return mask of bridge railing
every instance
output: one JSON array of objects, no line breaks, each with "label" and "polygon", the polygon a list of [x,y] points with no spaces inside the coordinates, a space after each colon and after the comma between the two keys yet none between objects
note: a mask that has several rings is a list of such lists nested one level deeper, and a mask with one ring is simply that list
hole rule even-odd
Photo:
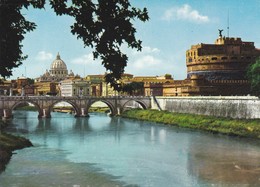
[{"label": "bridge railing", "polygon": [[129,98],[150,98],[150,96],[0,96],[0,100],[30,100],[41,99],[48,100],[71,99],[105,99],[124,98],[128,99]]}]

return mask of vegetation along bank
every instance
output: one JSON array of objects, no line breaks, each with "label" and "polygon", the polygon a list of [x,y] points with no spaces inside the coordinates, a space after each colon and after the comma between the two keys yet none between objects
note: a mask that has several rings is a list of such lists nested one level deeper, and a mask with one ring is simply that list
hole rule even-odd
[{"label": "vegetation along bank", "polygon": [[23,148],[32,146],[32,143],[28,140],[22,137],[12,135],[12,134],[5,133],[3,129],[7,124],[2,121],[0,121],[0,173],[5,170],[5,167],[6,165],[9,161],[10,160],[14,150],[21,149]]},{"label": "vegetation along bank", "polygon": [[214,133],[219,133],[229,135],[239,136],[243,137],[258,138],[260,139],[260,119],[250,120],[246,120],[217,117],[199,115],[189,114],[174,113],[166,111],[150,110],[145,110],[135,109],[126,111],[121,115],[124,117],[135,119],[143,120],[161,123],[168,124],[180,127],[195,129],[203,130],[208,131]]}]

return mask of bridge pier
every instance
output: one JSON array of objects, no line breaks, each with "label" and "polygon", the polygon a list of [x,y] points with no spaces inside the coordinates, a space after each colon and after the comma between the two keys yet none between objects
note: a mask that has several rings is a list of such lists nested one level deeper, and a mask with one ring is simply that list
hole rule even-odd
[{"label": "bridge pier", "polygon": [[116,110],[116,114],[114,115],[121,115],[122,110],[120,106],[117,106]]},{"label": "bridge pier", "polygon": [[11,119],[13,117],[12,112],[10,109],[3,109],[3,114],[2,119]]},{"label": "bridge pier", "polygon": [[79,113],[77,112],[76,111],[75,117],[89,117],[89,115],[86,109],[87,108],[81,108]]},{"label": "bridge pier", "polygon": [[38,118],[50,118],[51,117],[50,110],[45,108],[43,109],[42,110],[38,116]]}]

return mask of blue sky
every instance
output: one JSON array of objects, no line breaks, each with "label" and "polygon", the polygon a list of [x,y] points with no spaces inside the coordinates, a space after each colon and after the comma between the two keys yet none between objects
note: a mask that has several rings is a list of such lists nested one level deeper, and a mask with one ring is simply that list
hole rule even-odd
[{"label": "blue sky", "polygon": [[[240,37],[245,41],[254,41],[256,47],[260,49],[260,0],[158,0],[129,0],[133,5],[141,8],[147,7],[151,19],[147,22],[134,21],[134,24],[137,29],[137,38],[143,40],[143,50],[140,52],[123,47],[123,50],[128,54],[129,60],[125,73],[130,73],[136,76],[142,76],[149,75],[154,76],[168,73],[173,75],[175,80],[186,78],[185,52],[192,45],[200,43],[213,43],[218,36],[218,29],[224,29],[223,35],[227,36],[227,31],[228,15],[229,13],[229,37]],[[70,26],[73,22],[72,18],[65,16],[57,16],[47,6],[45,10],[35,10],[31,9],[22,11],[27,19],[34,22],[38,25],[36,30],[27,34],[23,43],[23,52],[30,57],[18,68],[14,69],[12,78],[14,79],[23,75],[33,78],[39,77],[48,69],[49,71],[52,61],[55,59],[58,52],[67,65],[68,69],[82,76],[92,74],[102,74],[106,71],[98,60],[94,61],[92,57],[91,48],[84,48],[83,42],[70,33]]]}]

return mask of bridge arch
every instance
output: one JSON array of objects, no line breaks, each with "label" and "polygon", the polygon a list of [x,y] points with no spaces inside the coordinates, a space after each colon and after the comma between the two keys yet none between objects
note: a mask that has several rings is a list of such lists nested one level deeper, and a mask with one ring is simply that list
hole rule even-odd
[{"label": "bridge arch", "polygon": [[75,116],[79,116],[81,112],[77,105],[77,104],[72,101],[68,100],[60,100],[53,102],[49,107],[49,111],[53,111],[53,109],[56,104],[64,102],[70,104],[74,110],[75,112]]},{"label": "bridge arch", "polygon": [[122,106],[121,111],[123,112],[129,108],[127,105],[129,102],[135,102],[139,104],[143,109],[148,109],[148,107],[145,102],[142,101],[137,99],[130,99],[126,101],[125,101]]},{"label": "bridge arch", "polygon": [[34,105],[35,109],[36,108],[38,112],[38,117],[42,115],[42,111],[40,106],[38,105],[39,104],[33,101],[28,101],[20,100],[22,101],[18,101],[13,104],[10,108],[10,113],[12,114],[14,109],[18,107],[19,105],[26,104],[30,104]]},{"label": "bridge arch", "polygon": [[87,107],[87,111],[88,113],[90,106],[91,108],[91,105],[97,102],[101,102],[106,104],[109,108],[111,112],[111,114],[112,116],[117,114],[117,112],[115,106],[110,101],[102,99],[98,99],[96,100],[91,100],[88,105]]}]

